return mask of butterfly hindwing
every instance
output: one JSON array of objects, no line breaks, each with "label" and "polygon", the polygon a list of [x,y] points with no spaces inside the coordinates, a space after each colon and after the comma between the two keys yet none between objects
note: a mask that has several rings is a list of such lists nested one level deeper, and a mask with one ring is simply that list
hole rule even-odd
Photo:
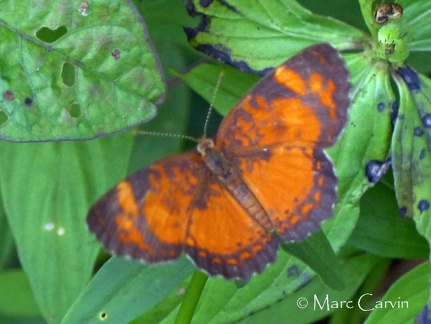
[{"label": "butterfly hindwing", "polygon": [[284,242],[297,241],[302,240],[312,233],[320,229],[320,223],[331,216],[337,196],[336,189],[337,179],[334,172],[332,164],[324,152],[319,149],[284,146],[279,146],[265,150],[265,158],[258,151],[255,155],[251,153],[241,157],[237,156],[231,161],[241,170],[242,176],[248,187],[257,196],[260,203],[266,211],[273,225],[273,229]]},{"label": "butterfly hindwing", "polygon": [[247,212],[219,182],[210,177],[204,190],[192,208],[185,251],[201,269],[212,275],[221,275],[226,278],[248,280],[253,273],[261,273],[267,264],[275,260],[279,244],[278,240],[257,223]]}]

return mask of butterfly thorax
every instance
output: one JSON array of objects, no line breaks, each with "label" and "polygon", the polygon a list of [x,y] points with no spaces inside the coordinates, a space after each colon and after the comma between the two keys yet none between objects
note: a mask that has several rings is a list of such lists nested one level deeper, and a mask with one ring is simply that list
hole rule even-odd
[{"label": "butterfly thorax", "polygon": [[244,181],[239,170],[231,161],[226,158],[221,149],[214,145],[214,141],[211,139],[203,139],[198,142],[197,150],[201,155],[207,167],[218,180],[221,185],[226,188],[239,204],[267,231],[272,233],[273,227],[267,214],[257,198]]}]

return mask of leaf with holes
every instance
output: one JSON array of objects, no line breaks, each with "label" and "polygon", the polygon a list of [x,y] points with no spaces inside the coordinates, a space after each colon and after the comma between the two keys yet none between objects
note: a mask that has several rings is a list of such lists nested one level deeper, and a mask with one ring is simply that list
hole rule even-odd
[{"label": "leaf with holes", "polygon": [[397,115],[392,144],[392,156],[396,194],[402,216],[414,217],[417,223],[419,232],[427,238],[431,239],[431,228],[428,224],[431,216],[431,188],[430,184],[431,178],[431,80],[418,74],[412,69],[408,67],[400,67],[394,75],[400,94],[399,110]]},{"label": "leaf with holes", "polygon": [[87,139],[119,131],[147,121],[156,115],[155,104],[163,100],[164,84],[157,57],[153,50],[144,22],[131,1],[116,1],[66,2],[58,0],[47,3],[34,0],[16,2],[10,1],[3,3],[0,12],[0,67],[0,138],[13,141],[37,141],[67,139]]},{"label": "leaf with holes", "polygon": [[98,323],[105,321],[112,323],[128,323],[145,311],[149,310],[156,305],[193,272],[193,264],[183,255],[176,261],[153,266],[149,266],[128,260],[113,257],[103,266],[77,299],[61,322],[65,324],[82,323]]}]

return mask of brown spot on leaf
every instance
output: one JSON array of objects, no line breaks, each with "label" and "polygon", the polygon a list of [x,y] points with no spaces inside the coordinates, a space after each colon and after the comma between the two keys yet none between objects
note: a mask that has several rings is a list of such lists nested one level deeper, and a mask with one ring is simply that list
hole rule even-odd
[{"label": "brown spot on leaf", "polygon": [[87,16],[88,14],[89,5],[88,2],[84,1],[83,1],[79,4],[78,8],[78,12],[83,16]]},{"label": "brown spot on leaf", "polygon": [[115,49],[115,50],[111,52],[111,54],[114,58],[116,60],[120,59],[121,51],[117,49]]},{"label": "brown spot on leaf", "polygon": [[3,96],[6,100],[10,101],[14,100],[14,93],[12,91],[8,90],[3,94]]}]

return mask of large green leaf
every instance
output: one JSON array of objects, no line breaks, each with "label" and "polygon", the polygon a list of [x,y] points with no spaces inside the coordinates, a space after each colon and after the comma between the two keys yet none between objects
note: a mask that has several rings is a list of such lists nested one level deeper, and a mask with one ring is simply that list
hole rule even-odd
[{"label": "large green leaf", "polygon": [[155,266],[149,266],[117,258],[112,258],[102,267],[71,308],[61,323],[125,323],[129,322],[145,311],[154,306],[164,298],[175,288],[192,273],[193,267],[190,261],[186,257],[182,257],[176,261]]},{"label": "large green leaf", "polygon": [[427,1],[421,1],[401,0],[397,1],[403,8],[403,21],[405,22],[406,32],[406,36],[409,40],[410,46],[411,51],[431,51],[431,31],[429,27],[430,22],[430,18],[429,14],[431,10],[431,2]]},{"label": "large green leaf", "polygon": [[290,244],[284,244],[283,249],[311,267],[314,272],[319,275],[323,282],[330,288],[336,290],[340,290],[344,289],[344,279],[340,270],[340,265],[336,256],[329,242],[323,232],[321,231],[315,233],[302,242],[298,242]]},{"label": "large green leaf", "polygon": [[[8,260],[12,253],[14,245],[12,234],[3,208],[3,203],[0,206],[0,270]],[[1,196],[0,198],[0,204],[1,202]]]},{"label": "large green leaf", "polygon": [[340,305],[342,301],[351,301],[351,306],[357,301],[352,297],[379,260],[376,256],[364,254],[353,254],[342,261],[340,270],[343,274],[346,284],[345,289],[338,291],[330,289],[326,286],[317,278],[313,279],[309,284],[269,307],[260,311],[242,318],[238,323],[272,323],[274,318],[281,319],[286,319],[286,322],[298,324],[303,323],[313,323],[329,315],[338,309],[332,306],[334,301]]},{"label": "large green leaf", "polygon": [[40,315],[40,312],[37,304],[34,299],[28,280],[24,272],[20,270],[8,270],[0,272],[0,314],[3,316],[7,316],[19,318],[34,317]]},{"label": "large green leaf", "polygon": [[1,171],[0,184],[5,210],[15,241],[21,263],[28,277],[36,299],[46,320],[50,322],[58,322],[90,279],[98,247],[85,225],[85,217],[91,203],[118,180],[125,176],[131,149],[131,138],[130,133],[88,142],[60,143],[41,143],[23,144],[0,142],[0,167]]},{"label": "large green leaf", "polygon": [[[123,0],[107,2],[102,0],[87,2],[56,0],[48,4],[33,0],[15,2],[11,1],[3,2],[0,14],[0,68],[0,138],[15,141],[35,141],[59,139],[86,139],[132,127],[154,117],[156,111],[155,104],[162,99],[164,88],[163,79],[144,22],[131,1]],[[85,4],[89,7],[84,10]]]},{"label": "large green leaf", "polygon": [[394,171],[395,188],[400,211],[403,216],[414,217],[418,225],[418,229],[427,239],[431,238],[431,229],[429,225],[431,196],[431,156],[430,152],[431,148],[431,80],[419,75],[412,69],[405,67],[398,70],[398,74],[394,74],[394,78],[397,84],[400,95],[399,111],[396,120],[392,144],[392,163]]},{"label": "large green leaf", "polygon": [[[366,324],[381,323],[414,323],[416,317],[424,307],[427,301],[430,291],[429,279],[430,273],[430,266],[429,262],[424,262],[404,275],[395,282],[381,300],[374,301],[376,302],[362,307],[369,311],[373,310],[365,322]],[[364,296],[363,302],[370,301],[372,296]]]},{"label": "large green leaf", "polygon": [[[253,278],[249,284],[239,289],[231,282],[220,279],[210,278],[204,290],[193,321],[195,323],[229,323],[241,321],[248,323],[255,323],[272,322],[276,319],[287,319],[293,323],[302,323],[311,322],[330,314],[334,309],[327,310],[326,306],[318,310],[313,310],[313,302],[315,293],[323,305],[326,293],[333,300],[347,300],[352,296],[369,272],[379,259],[375,256],[358,254],[346,257],[341,264],[340,270],[346,279],[346,286],[344,290],[338,291],[330,289],[316,276],[313,280],[309,272],[302,272],[300,267],[292,266],[284,276],[299,279],[296,283],[284,283],[277,278],[271,276],[271,267],[266,270],[270,272],[270,276],[260,276]],[[178,307],[172,309],[162,323],[172,323],[178,311]],[[299,298],[304,298],[310,303],[303,308],[298,307]],[[270,287],[260,291],[264,285]],[[285,258],[281,256],[284,262]]]},{"label": "large green leaf", "polygon": [[413,220],[401,217],[394,194],[394,189],[385,184],[381,183],[364,194],[361,200],[360,218],[349,242],[356,247],[367,252],[391,258],[424,258],[428,256],[429,252],[429,247],[426,240],[422,236],[418,234]]},{"label": "large green leaf", "polygon": [[339,199],[334,212],[335,216],[327,225],[330,229],[327,236],[335,251],[339,250],[345,243],[355,227],[359,212],[359,201],[362,194],[373,184],[365,177],[367,166],[371,161],[384,161],[388,154],[390,140],[391,122],[390,116],[392,105],[395,101],[395,97],[392,91],[388,74],[388,66],[382,62],[377,62],[371,65],[361,55],[351,54],[345,56],[351,75],[353,85],[352,94],[352,105],[349,112],[349,120],[346,127],[336,145],[327,149],[334,163],[339,181],[338,187]]},{"label": "large green leaf", "polygon": [[340,49],[358,48],[367,38],[364,33],[353,27],[329,17],[315,15],[292,0],[270,1],[249,1],[233,0],[202,1],[194,0],[189,2],[188,7],[190,13],[202,15],[201,24],[196,28],[187,28],[186,31],[191,45],[203,52],[243,70],[262,73],[269,68],[277,66],[304,48],[315,43],[328,42]]},{"label": "large green leaf", "polygon": [[[253,85],[257,83],[260,78],[258,76],[247,74],[229,66],[204,63],[195,67],[187,73],[182,74],[176,73],[188,86],[214,106],[214,107],[221,115],[226,115],[234,105]],[[218,78],[222,73],[222,78],[218,89],[217,90],[216,85]],[[214,97],[214,103],[212,101]]]}]

